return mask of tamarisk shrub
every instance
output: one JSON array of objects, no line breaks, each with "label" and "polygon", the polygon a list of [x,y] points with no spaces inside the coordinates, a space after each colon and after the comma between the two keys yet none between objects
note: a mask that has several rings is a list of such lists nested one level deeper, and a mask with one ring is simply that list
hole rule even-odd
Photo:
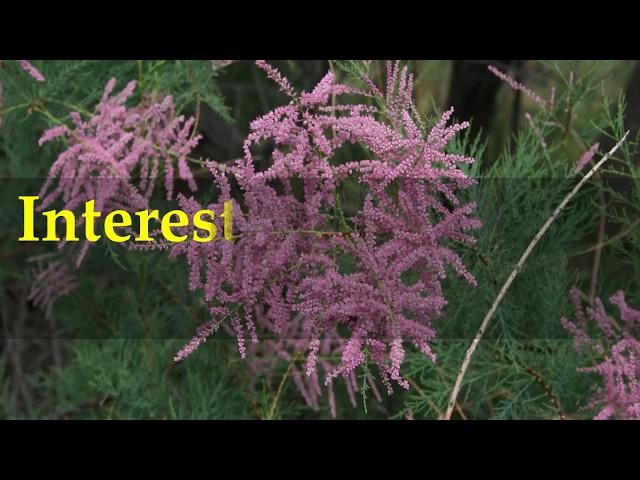
[{"label": "tamarisk shrub", "polygon": [[[131,81],[120,93],[114,94],[115,79],[111,79],[106,86],[102,98],[95,109],[95,113],[86,120],[77,112],[71,113],[72,127],[63,124],[46,130],[40,139],[40,145],[60,137],[66,140],[67,146],[52,165],[40,192],[42,202],[38,209],[43,209],[59,198],[63,199],[65,209],[74,210],[89,200],[95,200],[95,210],[107,213],[116,209],[135,210],[147,209],[158,177],[161,161],[164,168],[164,185],[168,199],[173,198],[175,162],[177,166],[177,175],[188,183],[191,190],[196,190],[196,183],[185,159],[201,138],[192,132],[195,119],[177,115],[171,96],[165,96],[154,102],[148,95],[135,107],[127,108],[125,103],[133,94],[137,82]],[[77,258],[77,265],[81,263],[89,245],[86,241]]]},{"label": "tamarisk shrub", "polygon": [[[386,87],[381,89],[367,75],[362,78],[364,89],[338,84],[330,71],[311,92],[296,92],[287,78],[265,61],[256,63],[291,100],[253,121],[244,144],[244,156],[229,167],[207,162],[220,191],[216,204],[206,207],[218,212],[225,201],[231,198],[230,179],[236,181],[242,196],[234,205],[234,242],[218,241],[200,244],[191,241],[168,246],[173,257],[183,257],[190,266],[190,290],[203,290],[212,319],[198,331],[198,335],[176,355],[175,361],[183,360],[224,323],[236,334],[240,356],[252,355],[260,335],[279,338],[269,348],[280,359],[304,358],[304,373],[311,383],[304,383],[297,369],[293,376],[308,404],[315,406],[317,366],[322,366],[326,386],[342,376],[350,386],[357,367],[370,362],[378,367],[380,378],[391,394],[394,383],[408,389],[409,385],[399,372],[409,343],[436,360],[429,344],[436,334],[432,321],[440,317],[447,303],[441,285],[450,267],[472,284],[476,282],[451,245],[473,243],[472,231],[481,225],[472,215],[475,204],[461,202],[458,192],[475,184],[461,168],[474,159],[445,152],[448,142],[468,124],[447,125],[453,110],[447,111],[431,130],[426,130],[413,102],[413,76],[398,63],[387,63]],[[349,179],[357,181],[366,192],[364,206],[347,219],[338,202],[340,187]],[[251,149],[264,140],[275,146],[269,164],[259,168]],[[360,160],[344,162],[337,151],[346,144],[358,144],[365,153]],[[268,352],[265,347],[251,363],[255,371],[269,372],[272,366],[258,358]],[[202,208],[194,197],[178,199],[186,212]],[[343,101],[346,94],[372,99],[378,106]],[[331,365],[321,359],[327,351],[338,355]],[[355,271],[344,270],[343,258],[351,258]],[[414,281],[405,279],[413,271]]]},{"label": "tamarisk shrub", "polygon": [[[587,407],[599,410],[594,419],[630,419],[640,420],[640,344],[638,340],[640,332],[640,311],[633,309],[626,303],[624,293],[620,290],[610,297],[609,302],[617,307],[619,312],[619,321],[608,315],[601,300],[595,299],[594,304],[584,309],[583,304],[584,295],[575,287],[570,294],[576,310],[576,318],[572,321],[565,318],[561,319],[562,325],[573,335],[576,348],[579,353],[591,352],[604,359],[599,364],[580,369],[584,372],[595,373],[601,377],[601,383],[594,387],[595,393]],[[594,339],[588,333],[590,323],[597,327],[598,338]]]}]

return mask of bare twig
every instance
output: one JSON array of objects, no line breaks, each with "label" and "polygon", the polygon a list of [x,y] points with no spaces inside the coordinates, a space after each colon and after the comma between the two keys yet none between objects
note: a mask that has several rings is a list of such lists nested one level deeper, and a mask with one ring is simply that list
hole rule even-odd
[{"label": "bare twig", "polygon": [[412,388],[417,392],[420,397],[424,399],[427,403],[438,415],[440,418],[442,415],[442,413],[438,407],[419,386],[415,381],[409,378],[408,380]]},{"label": "bare twig", "polygon": [[[566,421],[567,417],[561,407],[558,399],[549,385],[544,379],[540,373],[539,373],[531,367],[520,361],[514,356],[511,360],[512,361],[521,368],[537,382],[541,387],[553,406],[559,419]],[[498,353],[502,358],[502,360],[510,360],[505,354],[499,351]]]},{"label": "bare twig", "polygon": [[279,385],[278,389],[274,398],[272,404],[268,413],[266,419],[269,420],[273,419],[275,414],[278,403],[285,384],[296,362],[299,358],[299,354],[296,354],[291,361]]},{"label": "bare twig", "polygon": [[553,391],[544,379],[539,373],[529,366],[521,365],[529,375],[531,375],[535,380],[541,387],[546,395],[549,399],[553,406],[560,420],[566,420],[567,418],[563,411],[561,407],[558,399],[553,392]]},{"label": "bare twig", "polygon": [[623,238],[634,230],[640,223],[640,218],[638,218],[626,229],[610,238],[594,245],[590,247],[575,254],[575,256],[583,255],[604,247],[611,244],[620,239]]},{"label": "bare twig", "polygon": [[499,305],[527,259],[537,244],[544,235],[561,212],[583,186],[596,172],[615,152],[626,139],[630,131],[627,131],[620,141],[605,155],[601,159],[576,185],[572,190],[562,201],[543,225],[534,237],[520,258],[515,267],[500,290],[491,307],[485,316],[479,328],[473,341],[467,350],[456,379],[449,401],[445,415],[443,419],[448,420],[450,419],[465,375],[470,363],[472,357],[489,324]]}]

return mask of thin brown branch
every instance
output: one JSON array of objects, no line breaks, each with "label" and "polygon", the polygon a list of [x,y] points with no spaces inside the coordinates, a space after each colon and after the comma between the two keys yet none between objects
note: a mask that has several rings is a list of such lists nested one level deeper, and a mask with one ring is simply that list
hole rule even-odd
[{"label": "thin brown branch", "polygon": [[555,395],[552,390],[546,382],[541,375],[532,368],[525,365],[521,365],[529,375],[531,375],[542,388],[545,394],[553,405],[560,420],[566,420],[566,416],[560,406],[559,400]]},{"label": "thin brown branch", "polygon": [[610,238],[594,245],[590,247],[575,254],[575,256],[583,255],[594,251],[600,248],[603,248],[609,245],[626,236],[634,230],[640,223],[640,218],[638,218],[626,229]]},{"label": "thin brown branch", "polygon": [[502,287],[489,310],[485,316],[479,328],[473,341],[467,350],[456,379],[450,398],[444,418],[446,420],[450,420],[465,375],[471,362],[472,357],[480,342],[493,316],[504,297],[529,256],[537,244],[560,214],[562,211],[584,185],[615,152],[627,138],[629,131],[627,131],[621,140],[605,155],[601,159],[576,185],[572,190],[562,201],[543,225],[531,241]]},{"label": "thin brown branch", "polygon": [[299,358],[299,354],[296,354],[291,361],[285,373],[282,378],[275,396],[274,397],[271,407],[267,415],[266,419],[269,420],[273,419],[276,411],[277,406],[285,384],[296,362]]}]

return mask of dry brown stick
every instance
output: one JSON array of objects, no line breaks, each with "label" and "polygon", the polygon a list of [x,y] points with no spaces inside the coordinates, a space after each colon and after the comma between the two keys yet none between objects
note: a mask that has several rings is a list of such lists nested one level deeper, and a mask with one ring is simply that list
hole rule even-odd
[{"label": "dry brown stick", "polygon": [[442,413],[435,403],[426,394],[418,385],[415,381],[409,378],[408,380],[412,388],[417,392],[420,397],[424,399],[431,408],[437,413],[439,417],[442,416]]},{"label": "dry brown stick", "polygon": [[[559,401],[548,384],[544,379],[540,373],[539,373],[531,367],[518,360],[517,357],[513,357],[513,362],[522,368],[528,374],[533,377],[535,381],[539,384],[555,409],[559,419],[563,421],[567,419],[566,415],[562,409]],[[498,352],[502,359],[508,361],[509,359],[504,353]]]},{"label": "dry brown stick", "polygon": [[467,350],[459,371],[452,391],[444,418],[446,420],[450,420],[461,386],[463,380],[470,363],[472,357],[489,324],[499,305],[527,259],[537,244],[544,235],[561,212],[583,186],[596,172],[615,152],[626,139],[630,131],[627,131],[620,141],[605,155],[594,166],[576,185],[572,190],[562,201],[536,234],[520,258],[515,267],[505,282],[494,301],[491,307],[485,316],[479,328],[473,341]]},{"label": "dry brown stick", "polygon": [[279,385],[278,389],[274,398],[270,409],[267,415],[266,419],[271,421],[274,417],[279,400],[285,384],[296,362],[299,358],[299,354],[296,354],[293,358],[288,367]]},{"label": "dry brown stick", "polygon": [[638,218],[625,230],[617,234],[606,240],[605,240],[575,254],[575,256],[583,255],[607,246],[624,237],[633,231],[640,223],[640,218]]},{"label": "dry brown stick", "polygon": [[529,375],[531,375],[540,386],[543,390],[545,394],[549,399],[555,409],[556,413],[560,420],[566,420],[566,416],[563,411],[561,407],[558,399],[553,392],[553,391],[540,374],[532,368],[525,365],[521,365]]}]

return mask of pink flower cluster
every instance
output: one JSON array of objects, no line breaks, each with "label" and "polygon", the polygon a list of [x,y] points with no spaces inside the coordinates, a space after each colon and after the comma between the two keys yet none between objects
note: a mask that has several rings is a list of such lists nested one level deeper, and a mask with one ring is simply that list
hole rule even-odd
[{"label": "pink flower cluster", "polygon": [[44,77],[39,70],[34,67],[31,63],[26,60],[18,60],[19,64],[22,69],[27,73],[35,80],[39,82],[44,82],[45,78]]},{"label": "pink flower cluster", "polygon": [[[271,373],[271,364],[265,357],[300,360],[305,368],[293,370],[294,379],[307,403],[317,407],[318,365],[324,372],[324,383],[329,387],[337,377],[343,377],[353,394],[355,370],[367,361],[378,367],[379,376],[391,394],[393,384],[409,388],[400,371],[408,344],[435,360],[429,344],[435,335],[434,323],[447,303],[440,284],[451,268],[473,285],[475,281],[451,246],[455,243],[473,243],[472,231],[481,225],[472,215],[475,205],[459,200],[459,191],[474,184],[461,167],[474,159],[445,152],[449,141],[468,124],[447,125],[453,110],[447,111],[433,128],[426,132],[413,103],[413,76],[397,63],[387,65],[387,81],[384,93],[367,77],[364,91],[337,83],[330,71],[311,92],[297,93],[284,75],[263,60],[257,63],[291,100],[253,121],[244,146],[244,157],[228,168],[208,163],[220,192],[216,203],[206,207],[218,212],[231,196],[230,179],[236,182],[242,195],[234,203],[234,242],[218,241],[202,244],[187,242],[170,246],[172,256],[185,258],[190,267],[190,289],[203,291],[212,319],[174,359],[183,360],[223,324],[235,332],[241,357],[250,356],[254,372]],[[347,181],[357,181],[367,193],[363,206],[356,214],[346,217],[340,206],[340,188]],[[265,140],[275,146],[268,165],[256,163],[251,149]],[[359,144],[363,158],[344,163],[338,150],[349,144]],[[345,93],[373,97],[383,108],[341,100]],[[195,199],[180,197],[181,208],[188,212],[202,208]],[[259,335],[277,339],[259,347]],[[344,268],[345,257],[354,265],[350,270]],[[404,277],[412,271],[416,277],[411,282]]]},{"label": "pink flower cluster", "polygon": [[[166,96],[155,103],[145,97],[140,104],[128,109],[125,103],[132,95],[136,85],[135,81],[130,82],[121,92],[114,94],[115,78],[108,82],[101,100],[90,118],[86,120],[76,111],[71,114],[73,126],[60,125],[45,131],[39,141],[40,145],[60,137],[64,138],[68,145],[51,167],[40,192],[42,202],[40,210],[62,197],[65,209],[74,210],[89,200],[95,200],[95,210],[107,213],[115,209],[140,210],[148,208],[162,164],[164,169],[164,184],[168,199],[173,198],[176,164],[178,176],[187,182],[192,191],[196,191],[196,184],[187,162],[187,157],[201,137],[193,134],[194,119],[176,115],[175,108],[171,96]],[[87,242],[78,257],[77,264],[81,262],[89,244]]]},{"label": "pink flower cluster", "polygon": [[33,280],[31,286],[28,298],[35,306],[44,309],[46,318],[50,316],[54,304],[57,300],[73,291],[78,286],[75,274],[63,260],[57,259],[47,261],[43,258],[36,258],[37,262],[32,271]]},{"label": "pink flower cluster", "polygon": [[593,159],[599,147],[599,143],[597,142],[587,150],[581,155],[577,162],[574,170],[574,174],[580,173]]},{"label": "pink flower cluster", "polygon": [[[562,318],[561,323],[574,337],[575,348],[580,352],[589,351],[605,358],[598,364],[580,370],[595,373],[601,377],[601,384],[595,387],[595,393],[588,407],[599,410],[594,419],[631,419],[640,420],[640,343],[638,339],[640,334],[640,311],[632,308],[626,303],[624,293],[620,290],[610,298],[609,302],[617,307],[619,312],[619,321],[608,315],[600,299],[596,299],[593,305],[584,309],[582,304],[584,295],[575,287],[571,292],[572,301],[576,309],[576,319],[572,321]],[[596,325],[599,338],[594,340],[588,333],[589,324]]]},{"label": "pink flower cluster", "polygon": [[488,70],[497,77],[509,85],[513,90],[522,92],[537,104],[544,109],[553,104],[553,100],[548,102],[544,100],[532,90],[514,79],[494,66],[489,66]]}]

